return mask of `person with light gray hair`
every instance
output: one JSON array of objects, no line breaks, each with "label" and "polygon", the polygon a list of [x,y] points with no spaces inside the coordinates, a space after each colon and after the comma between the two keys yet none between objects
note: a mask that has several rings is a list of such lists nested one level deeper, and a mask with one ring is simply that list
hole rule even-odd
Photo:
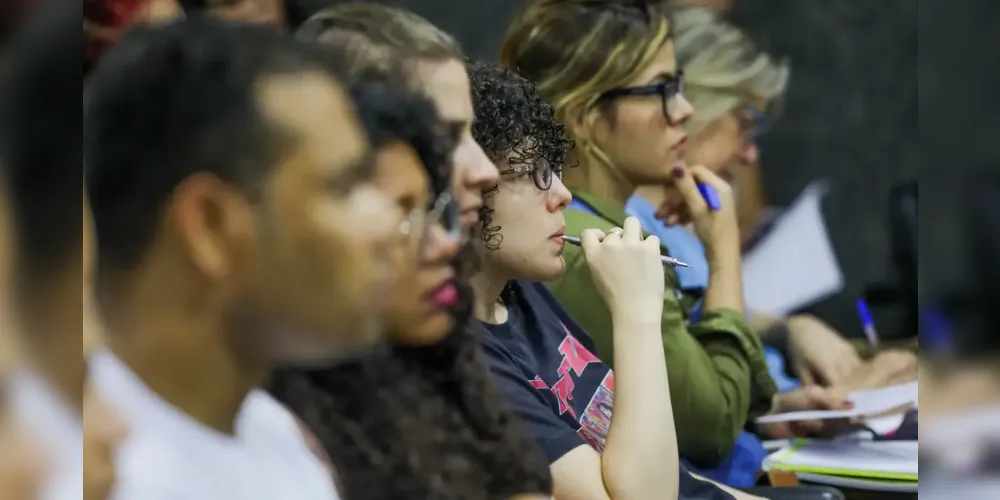
[{"label": "person with light gray hair", "polygon": [[[762,50],[742,31],[725,20],[723,11],[701,6],[682,6],[674,11],[676,53],[685,78],[684,94],[695,110],[686,124],[689,142],[685,159],[689,165],[703,165],[731,183],[747,168],[756,166],[759,159],[758,139],[768,128],[780,109],[791,75],[790,63],[777,60]],[[903,363],[883,363],[879,370],[890,370],[884,374],[874,373],[874,364],[863,363],[855,347],[830,327],[814,316],[800,315],[782,318],[749,311],[750,322],[766,344],[782,347],[789,357],[792,375],[797,376],[805,385],[848,386],[864,385],[873,380],[892,379],[896,370],[908,373],[917,360],[906,356]],[[630,200],[626,210],[638,217],[646,230],[658,236],[677,258],[693,265],[677,269],[682,286],[695,290],[707,289],[709,272],[702,243],[681,225],[685,222],[674,215],[662,220],[657,214],[673,204],[666,190],[653,187],[640,187]],[[783,380],[782,374],[775,372],[779,389],[790,390],[798,385],[792,380]]]}]

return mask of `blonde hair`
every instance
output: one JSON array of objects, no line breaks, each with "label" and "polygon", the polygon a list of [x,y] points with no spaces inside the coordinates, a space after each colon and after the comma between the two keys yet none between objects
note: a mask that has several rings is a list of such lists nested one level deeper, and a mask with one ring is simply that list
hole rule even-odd
[{"label": "blonde hair", "polygon": [[[662,2],[637,0],[537,0],[530,3],[509,28],[504,38],[500,54],[500,64],[538,83],[539,92],[554,108],[556,118],[567,125],[571,113],[583,113],[586,135],[602,111],[600,97],[606,92],[626,85],[648,67],[671,35],[671,23]],[[589,137],[575,137],[581,153],[611,164],[607,155],[596,146]]]},{"label": "blonde hair", "polygon": [[710,8],[693,6],[678,9],[673,12],[675,50],[678,64],[685,72],[685,96],[695,109],[694,113],[687,123],[688,132],[696,133],[721,116],[744,104],[747,98],[763,99],[771,113],[775,111],[787,88],[790,76],[790,68],[786,61],[775,61],[767,54],[759,50],[753,42],[736,27],[721,19],[718,11]]}]

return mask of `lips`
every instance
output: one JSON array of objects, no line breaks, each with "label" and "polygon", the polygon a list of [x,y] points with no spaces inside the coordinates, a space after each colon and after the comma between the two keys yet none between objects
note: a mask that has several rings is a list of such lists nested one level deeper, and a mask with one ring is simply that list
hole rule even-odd
[{"label": "lips", "polygon": [[433,291],[429,296],[431,302],[437,307],[441,309],[448,309],[453,307],[457,304],[458,298],[458,290],[453,280],[448,280]]},{"label": "lips", "polygon": [[566,232],[566,228],[564,224],[557,232],[552,234],[549,238],[556,238],[561,239],[562,236],[565,236]]}]

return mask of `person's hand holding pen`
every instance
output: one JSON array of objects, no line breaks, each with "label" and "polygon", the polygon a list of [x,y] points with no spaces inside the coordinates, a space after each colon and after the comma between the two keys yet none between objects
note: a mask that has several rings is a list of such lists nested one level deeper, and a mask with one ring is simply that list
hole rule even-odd
[{"label": "person's hand holding pen", "polygon": [[847,382],[862,365],[862,361],[856,349],[836,331],[819,319],[810,315],[796,315],[787,319],[785,323],[788,334],[788,355],[794,373],[804,385],[835,386]]},{"label": "person's hand holding pen", "polygon": [[668,225],[683,225],[691,222],[700,241],[705,245],[710,261],[717,251],[739,254],[739,231],[731,185],[705,167],[699,165],[689,167],[682,164],[674,167],[674,184],[667,188],[670,192],[656,214],[657,218],[664,221]]}]

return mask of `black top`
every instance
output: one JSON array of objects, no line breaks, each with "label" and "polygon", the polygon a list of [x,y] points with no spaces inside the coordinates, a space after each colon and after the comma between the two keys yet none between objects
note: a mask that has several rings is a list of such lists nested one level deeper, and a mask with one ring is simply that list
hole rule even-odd
[{"label": "black top", "polygon": [[[483,353],[498,389],[515,415],[519,417],[525,430],[540,444],[551,464],[576,447],[587,444],[599,452],[603,451],[612,416],[614,400],[614,372],[593,354],[596,349],[590,336],[573,320],[554,296],[540,283],[512,282],[508,303],[508,319],[504,324],[496,325],[476,321],[476,331],[482,338]],[[732,496],[712,484],[694,479],[682,464],[680,472],[680,499],[732,500]]]}]

